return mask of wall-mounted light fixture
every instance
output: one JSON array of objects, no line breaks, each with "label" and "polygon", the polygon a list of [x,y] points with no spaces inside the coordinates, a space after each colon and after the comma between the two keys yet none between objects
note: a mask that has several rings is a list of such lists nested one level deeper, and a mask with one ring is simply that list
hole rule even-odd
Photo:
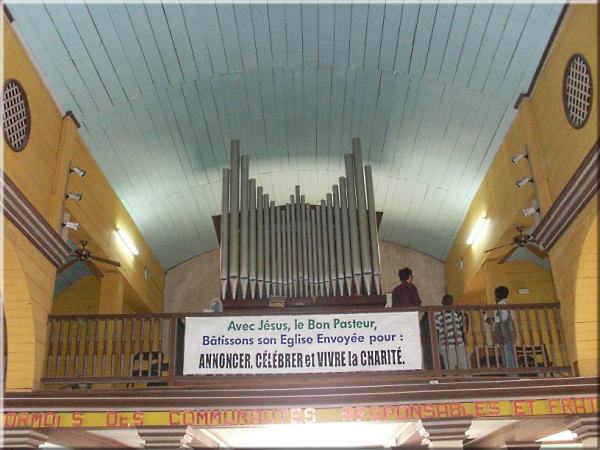
[{"label": "wall-mounted light fixture", "polygon": [[74,173],[78,176],[82,178],[83,177],[86,175],[86,170],[83,169],[79,167],[70,167],[69,169],[69,173]]},{"label": "wall-mounted light fixture", "polygon": [[487,218],[485,217],[481,217],[477,222],[473,228],[466,242],[468,244],[466,245],[471,245],[477,241],[477,240],[482,234],[483,229],[484,229],[487,222]]},{"label": "wall-mounted light fixture", "polygon": [[65,199],[67,199],[79,202],[82,199],[83,195],[82,193],[68,193],[65,195]]},{"label": "wall-mounted light fixture", "polygon": [[531,206],[533,207],[526,208],[522,210],[522,213],[524,217],[528,217],[537,213],[540,213],[540,209],[535,206]]},{"label": "wall-mounted light fixture", "polygon": [[516,164],[523,159],[528,159],[528,155],[525,151],[524,153],[517,154],[512,157],[511,160],[513,164]]},{"label": "wall-mounted light fixture", "polygon": [[531,183],[535,182],[534,181],[532,177],[527,176],[515,182],[518,188],[523,188],[526,184]]},{"label": "wall-mounted light fixture", "polygon": [[79,223],[67,221],[62,223],[62,226],[65,228],[71,229],[75,231],[78,229],[79,225]]},{"label": "wall-mounted light fixture", "polygon": [[116,231],[118,235],[124,244],[133,256],[140,254],[138,249],[135,245],[132,240],[125,232],[125,231],[120,228],[116,228]]},{"label": "wall-mounted light fixture", "polygon": [[152,275],[150,269],[148,267],[144,267],[144,278],[147,279],[151,278]]}]

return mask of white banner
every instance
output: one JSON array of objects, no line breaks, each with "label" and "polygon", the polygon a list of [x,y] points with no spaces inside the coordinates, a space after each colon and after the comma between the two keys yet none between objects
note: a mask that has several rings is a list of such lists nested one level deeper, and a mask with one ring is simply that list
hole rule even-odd
[{"label": "white banner", "polygon": [[184,357],[184,374],[260,374],[411,370],[422,369],[422,362],[418,312],[391,312],[385,313],[298,315],[186,317]]}]

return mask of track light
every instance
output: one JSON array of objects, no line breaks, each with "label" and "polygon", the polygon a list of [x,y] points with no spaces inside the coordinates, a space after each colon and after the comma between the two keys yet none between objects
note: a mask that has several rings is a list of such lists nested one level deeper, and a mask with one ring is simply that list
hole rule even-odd
[{"label": "track light", "polygon": [[520,154],[514,155],[511,160],[513,164],[517,164],[520,160],[525,159],[523,158],[528,159],[528,154],[526,153],[522,153]]},{"label": "track light", "polygon": [[62,225],[64,228],[68,228],[73,230],[75,231],[78,229],[79,225],[79,223],[67,221],[65,222],[63,222]]},{"label": "track light", "polygon": [[516,184],[518,188],[523,188],[526,184],[534,182],[532,177],[527,176],[517,181]]},{"label": "track light", "polygon": [[532,206],[533,207],[526,208],[522,210],[522,213],[524,217],[528,217],[535,214],[540,212],[539,208]]},{"label": "track light", "polygon": [[83,169],[79,167],[70,167],[69,170],[70,173],[74,173],[77,175],[82,178],[83,177],[86,175],[86,170]]},{"label": "track light", "polygon": [[65,195],[65,199],[69,199],[77,202],[81,201],[83,194],[81,193],[68,193]]}]

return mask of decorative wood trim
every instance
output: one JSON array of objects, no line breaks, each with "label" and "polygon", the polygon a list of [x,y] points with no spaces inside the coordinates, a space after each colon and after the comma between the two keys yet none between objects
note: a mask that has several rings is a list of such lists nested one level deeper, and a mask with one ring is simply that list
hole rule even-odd
[{"label": "decorative wood trim", "polygon": [[78,121],[73,112],[69,110],[65,113],[64,117],[70,117],[74,123],[77,128],[79,129],[81,126],[80,122]]},{"label": "decorative wood trim", "polygon": [[3,10],[10,24],[14,22],[14,18],[12,14],[6,5],[7,4],[3,4]]},{"label": "decorative wood trim", "polygon": [[550,250],[575,219],[588,202],[598,191],[600,185],[599,180],[599,169],[598,164],[600,149],[600,139],[598,139],[571,178],[556,200],[531,235],[546,251]]},{"label": "decorative wood trim", "polygon": [[60,267],[71,252],[70,248],[61,238],[48,223],[4,172],[0,170],[2,188],[4,199],[2,206],[3,211],[5,215],[27,238],[55,267]]},{"label": "decorative wood trim", "polygon": [[538,78],[546,62],[548,55],[560,28],[569,6],[569,3],[565,3],[561,11],[539,62],[533,77],[527,90],[525,93],[521,93],[514,104],[514,109],[518,109],[523,99],[530,97],[535,86]]}]

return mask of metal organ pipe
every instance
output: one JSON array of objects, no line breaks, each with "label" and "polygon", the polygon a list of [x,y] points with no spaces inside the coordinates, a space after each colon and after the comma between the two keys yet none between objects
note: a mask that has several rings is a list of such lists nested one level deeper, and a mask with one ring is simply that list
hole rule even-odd
[{"label": "metal organ pipe", "polygon": [[229,270],[231,297],[235,299],[237,295],[239,268],[239,176],[240,144],[239,140],[232,140],[230,152],[230,209],[230,221],[231,227],[229,247]]},{"label": "metal organ pipe", "polygon": [[256,214],[257,220],[256,229],[257,241],[256,248],[257,252],[256,256],[257,264],[257,292],[258,298],[263,298],[264,284],[264,253],[265,249],[264,230],[265,226],[264,217],[264,210],[263,205],[264,203],[263,190],[262,186],[258,186],[256,194],[257,202],[257,210]]},{"label": "metal organ pipe", "polygon": [[296,298],[298,295],[298,287],[297,264],[297,245],[296,222],[296,211],[295,196],[290,194],[290,212],[289,223],[291,238],[291,283],[292,281],[291,296]]},{"label": "metal organ pipe", "polygon": [[224,168],[222,174],[222,204],[220,230],[220,270],[221,292],[221,298],[225,300],[229,279],[228,275],[229,269],[229,247],[228,249],[229,241],[229,181],[230,169]]},{"label": "metal organ pipe", "polygon": [[328,278],[331,289],[331,295],[335,295],[337,284],[336,257],[335,252],[336,252],[335,243],[336,241],[334,231],[333,208],[333,199],[331,193],[326,193],[326,205],[327,227],[327,234],[328,238],[327,241],[329,248],[329,276]]},{"label": "metal organ pipe", "polygon": [[278,276],[277,265],[277,242],[276,219],[276,209],[274,201],[270,201],[270,231],[271,253],[270,261],[271,273],[271,284],[270,295],[279,295],[277,280]]},{"label": "metal organ pipe", "polygon": [[321,226],[322,248],[322,256],[323,274],[325,295],[329,297],[331,290],[330,280],[329,259],[328,229],[327,222],[327,205],[325,200],[321,200],[321,205],[320,209],[321,215]]},{"label": "metal organ pipe", "polygon": [[366,186],[368,210],[370,237],[370,247],[374,281],[376,294],[381,294],[381,278],[380,259],[376,213],[375,207],[373,178],[371,165],[367,165],[365,168]]},{"label": "metal organ pipe", "polygon": [[353,279],[352,272],[351,253],[349,221],[347,195],[346,177],[340,177],[339,181],[341,208],[342,235],[343,251],[343,261],[347,295],[352,295],[352,290]]},{"label": "metal organ pipe", "polygon": [[335,241],[335,248],[337,275],[338,294],[343,297],[344,291],[344,264],[343,253],[341,217],[339,191],[338,185],[333,185],[333,207],[334,219]]},{"label": "metal organ pipe", "polygon": [[366,209],[365,186],[361,151],[360,138],[353,138],[352,141],[353,164],[354,168],[356,195],[357,201],[360,249],[362,268],[362,272],[366,294],[370,296],[371,288],[372,270],[367,211]]},{"label": "metal organ pipe", "polygon": [[360,250],[359,235],[357,221],[357,213],[353,158],[353,154],[345,154],[345,161],[347,188],[349,222],[351,251],[352,267],[354,286],[356,294],[361,294],[361,280],[362,276],[360,256]]},{"label": "metal organ pipe", "polygon": [[248,241],[249,251],[248,261],[249,273],[249,290],[250,298],[255,298],[256,292],[257,270],[257,241],[256,230],[257,226],[256,195],[256,180],[250,178],[248,187],[249,189],[248,201],[249,215],[249,237]]},{"label": "metal organ pipe", "polygon": [[240,239],[239,243],[240,249],[240,278],[241,298],[243,299],[247,297],[248,277],[248,220],[248,186],[249,164],[249,159],[248,155],[243,155],[241,158],[240,205]]}]

